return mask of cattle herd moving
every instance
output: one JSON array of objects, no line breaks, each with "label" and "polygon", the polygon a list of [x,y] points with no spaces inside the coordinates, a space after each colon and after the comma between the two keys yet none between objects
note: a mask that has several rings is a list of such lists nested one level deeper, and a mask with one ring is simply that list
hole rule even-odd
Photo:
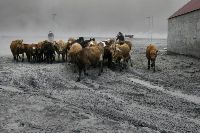
[{"label": "cattle herd moving", "polygon": [[[74,64],[73,68],[75,72],[78,68],[79,74],[77,81],[81,81],[81,74],[83,70],[84,75],[88,75],[86,71],[89,66],[93,66],[94,67],[98,66],[99,70],[98,75],[100,75],[103,71],[103,66],[108,66],[109,68],[113,67],[118,66],[120,70],[126,69],[129,64],[132,66],[131,54],[133,50],[133,46],[130,41],[118,42],[113,39],[109,39],[104,41],[98,42],[93,37],[88,40],[84,40],[83,36],[77,39],[73,38],[69,38],[67,42],[61,40],[52,42],[46,40],[39,42],[36,44],[29,44],[23,43],[23,40],[16,40],[12,41],[10,47],[13,57],[15,61],[24,61],[24,56],[26,53],[27,61],[33,63],[40,62],[44,62],[51,63],[55,62],[57,55],[58,59],[64,62],[68,62]],[[155,61],[158,51],[155,45],[150,44],[146,50],[146,56],[148,60],[148,69],[150,69],[150,61],[152,62],[151,66],[155,73]]]}]

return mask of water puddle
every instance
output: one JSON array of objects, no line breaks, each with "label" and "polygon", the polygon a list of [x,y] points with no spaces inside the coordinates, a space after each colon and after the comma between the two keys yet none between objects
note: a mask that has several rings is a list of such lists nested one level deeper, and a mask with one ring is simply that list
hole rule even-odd
[{"label": "water puddle", "polygon": [[0,90],[2,90],[2,89],[6,91],[17,92],[21,92],[23,91],[19,90],[16,88],[8,86],[4,86],[0,85]]},{"label": "water puddle", "polygon": [[184,99],[191,102],[198,104],[200,104],[200,97],[192,95],[184,94],[180,91],[171,91],[165,90],[163,86],[160,86],[152,85],[150,82],[134,78],[128,78],[133,82],[139,84],[148,88],[150,88],[154,89],[158,91],[160,91],[167,94],[180,98]]}]

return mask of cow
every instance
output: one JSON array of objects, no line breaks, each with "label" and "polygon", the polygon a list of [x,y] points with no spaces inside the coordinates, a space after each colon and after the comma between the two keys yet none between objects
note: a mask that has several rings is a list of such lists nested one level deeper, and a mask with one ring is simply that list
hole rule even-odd
[{"label": "cow", "polygon": [[99,70],[98,75],[102,75],[101,74],[103,71],[103,59],[104,49],[102,44],[97,44],[99,45],[94,45],[90,47],[86,47],[81,49],[76,58],[76,63],[78,67],[79,71],[79,76],[77,80],[78,83],[81,79],[81,74],[83,70],[84,72],[85,73],[83,74],[88,75],[86,72],[86,66],[94,65],[98,64],[99,66]]},{"label": "cow", "polygon": [[42,62],[44,59],[44,42],[42,41],[43,42],[38,42],[37,47],[37,62]]},{"label": "cow", "polygon": [[76,68],[77,64],[76,66],[77,61],[77,57],[79,52],[82,50],[82,46],[78,43],[74,43],[71,47],[68,52],[68,55],[67,55],[69,59],[69,62],[73,64],[74,65],[73,69],[75,69],[72,71],[76,72]]},{"label": "cow", "polygon": [[120,45],[122,44],[112,44],[111,47],[112,57],[115,62],[120,66],[120,71],[126,67],[124,66],[128,66],[127,65],[130,60],[131,67],[132,65],[130,52],[131,52],[130,46],[128,44],[124,43],[125,44]]},{"label": "cow", "polygon": [[66,53],[66,45],[64,41],[60,40],[59,41],[55,43],[55,49],[58,55],[58,59],[60,60],[60,55],[62,55],[62,61],[64,62],[65,61]]},{"label": "cow", "polygon": [[31,57],[30,53],[29,49],[30,49],[31,44],[29,44],[23,43],[25,50],[26,56],[29,63],[30,61],[30,55]]},{"label": "cow", "polygon": [[30,61],[33,62],[37,62],[37,44],[31,44],[29,47]]},{"label": "cow", "polygon": [[88,40],[84,40],[84,38],[83,37],[79,37],[76,41],[78,43],[84,48],[88,46],[89,46],[89,42],[94,41],[95,41],[95,38],[91,38]]},{"label": "cow", "polygon": [[153,44],[149,44],[146,49],[146,55],[148,62],[148,69],[150,69],[150,61],[151,63],[151,68],[152,66],[154,73],[155,71],[155,63],[157,55],[158,50],[157,49],[155,45]]},{"label": "cow", "polygon": [[69,38],[66,44],[65,52],[66,56],[66,61],[68,61],[68,52],[73,44],[76,43],[76,39],[71,37],[72,38]]},{"label": "cow", "polygon": [[112,58],[111,45],[115,43],[115,40],[113,39],[110,39],[106,40],[101,42],[99,42],[103,44],[104,48],[104,54],[103,58],[104,62],[107,62],[107,65],[110,69],[112,66],[112,61],[113,59]]},{"label": "cow", "polygon": [[[25,50],[24,46],[22,42],[24,41],[22,40],[14,40],[16,41],[12,41],[10,47],[11,51],[13,55],[14,60],[19,61],[17,60],[22,59],[22,63],[24,60],[24,56]],[[22,54],[22,58],[21,59],[20,54]]]},{"label": "cow", "polygon": [[43,42],[44,56],[47,63],[53,63],[54,60],[55,62],[55,49],[54,44],[46,40]]}]

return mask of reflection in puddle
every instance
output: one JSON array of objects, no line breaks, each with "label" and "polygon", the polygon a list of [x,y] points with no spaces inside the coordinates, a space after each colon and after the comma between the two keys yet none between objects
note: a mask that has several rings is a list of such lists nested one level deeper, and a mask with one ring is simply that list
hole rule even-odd
[{"label": "reflection in puddle", "polygon": [[160,91],[167,94],[178,97],[179,98],[181,98],[194,103],[199,104],[200,104],[200,97],[196,97],[198,96],[184,94],[180,91],[169,91],[164,89],[163,86],[156,86],[151,84],[150,82],[134,78],[128,78],[133,82],[139,84],[148,88],[157,89],[155,90]]}]

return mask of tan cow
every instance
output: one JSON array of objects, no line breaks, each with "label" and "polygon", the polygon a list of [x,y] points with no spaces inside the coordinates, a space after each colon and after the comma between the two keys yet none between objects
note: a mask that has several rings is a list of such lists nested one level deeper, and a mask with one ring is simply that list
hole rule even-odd
[{"label": "tan cow", "polygon": [[64,41],[62,40],[60,40],[56,42],[55,45],[55,50],[58,55],[58,59],[60,59],[60,55],[62,55],[62,61],[64,62],[65,61],[66,53],[66,45]]},{"label": "tan cow", "polygon": [[77,66],[78,64],[79,72],[79,76],[77,80],[78,81],[80,81],[81,77],[82,70],[83,70],[85,75],[87,75],[86,70],[86,66],[94,65],[98,64],[99,66],[99,71],[98,75],[101,75],[101,72],[103,72],[103,62],[104,48],[102,44],[95,44],[97,45],[93,45],[88,47],[83,48],[78,54],[76,62]]},{"label": "tan cow", "polygon": [[150,69],[150,61],[152,63],[151,66],[152,68],[153,66],[153,70],[155,73],[155,63],[157,55],[158,50],[157,49],[155,45],[153,44],[149,44],[146,49],[146,56],[148,60],[148,69]]},{"label": "tan cow", "polygon": [[119,44],[112,44],[111,47],[112,57],[115,62],[120,65],[120,70],[122,70],[126,65],[127,67],[127,64],[129,61],[132,67],[131,56],[131,50],[130,45],[129,45],[125,43],[121,45]]}]

